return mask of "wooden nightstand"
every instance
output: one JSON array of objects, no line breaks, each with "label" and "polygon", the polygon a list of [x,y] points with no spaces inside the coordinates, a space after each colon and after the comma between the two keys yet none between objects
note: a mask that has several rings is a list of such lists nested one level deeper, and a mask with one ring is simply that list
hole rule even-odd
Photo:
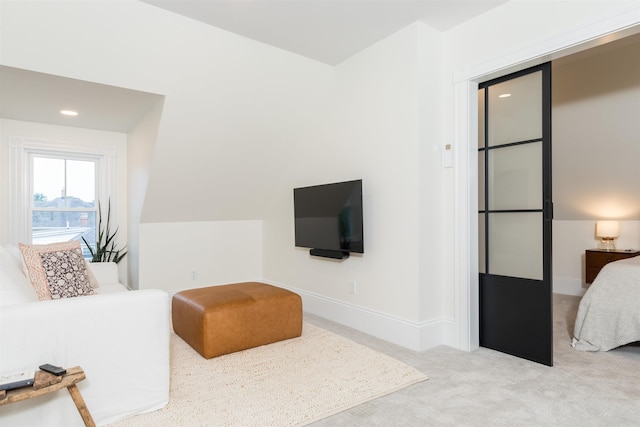
[{"label": "wooden nightstand", "polygon": [[585,281],[587,285],[593,282],[600,271],[605,265],[611,262],[623,259],[634,257],[640,255],[640,250],[613,250],[592,249],[586,250],[585,259]]}]

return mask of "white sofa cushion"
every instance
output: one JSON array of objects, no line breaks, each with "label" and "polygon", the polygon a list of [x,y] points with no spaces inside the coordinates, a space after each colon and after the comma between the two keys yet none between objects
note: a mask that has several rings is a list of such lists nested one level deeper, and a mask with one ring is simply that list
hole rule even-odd
[{"label": "white sofa cushion", "polygon": [[18,304],[28,302],[38,301],[37,294],[28,279],[24,274],[22,270],[22,263],[20,254],[16,246],[4,245],[0,247],[0,306]]},{"label": "white sofa cushion", "polygon": [[86,264],[89,271],[100,285],[94,289],[99,294],[104,294],[118,292],[124,292],[129,290],[126,287],[119,283],[118,274],[118,268],[116,263],[112,262],[91,262]]},{"label": "white sofa cushion", "polygon": [[107,283],[102,285],[98,288],[94,290],[98,293],[96,294],[102,295],[110,293],[121,292],[125,292],[129,291],[129,289],[119,283]]},{"label": "white sofa cushion", "polygon": [[116,263],[112,262],[88,262],[87,266],[89,270],[93,275],[99,286],[103,286],[106,284],[115,283],[119,283],[118,274],[118,268]]}]

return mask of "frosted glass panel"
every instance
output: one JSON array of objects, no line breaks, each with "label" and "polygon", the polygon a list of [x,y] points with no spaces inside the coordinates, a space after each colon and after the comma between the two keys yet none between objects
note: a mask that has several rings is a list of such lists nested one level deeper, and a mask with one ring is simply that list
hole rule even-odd
[{"label": "frosted glass panel", "polygon": [[489,118],[488,127],[488,145],[491,146],[542,138],[542,72],[540,71],[495,85],[488,88],[488,114]]},{"label": "frosted glass panel", "polygon": [[531,143],[496,149],[489,151],[488,167],[489,193],[489,210],[537,209],[542,209],[542,142]]},{"label": "frosted glass panel", "polygon": [[543,280],[543,215],[539,212],[535,213],[498,213],[490,214],[489,221],[489,274],[535,279]]},{"label": "frosted glass panel", "polygon": [[479,151],[478,154],[478,204],[479,210],[484,211],[485,209],[485,151]]},{"label": "frosted glass panel", "polygon": [[478,148],[483,148],[485,143],[484,137],[485,129],[485,114],[484,105],[485,88],[478,90]]},{"label": "frosted glass panel", "polygon": [[479,246],[478,250],[479,258],[479,273],[486,273],[485,268],[486,263],[485,242],[485,214],[479,214],[478,233],[478,242]]}]

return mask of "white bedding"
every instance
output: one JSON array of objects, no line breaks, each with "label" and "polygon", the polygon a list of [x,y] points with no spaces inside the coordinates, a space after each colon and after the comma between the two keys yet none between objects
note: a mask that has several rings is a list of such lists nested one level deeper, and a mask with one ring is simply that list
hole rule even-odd
[{"label": "white bedding", "polygon": [[604,266],[581,300],[575,322],[573,345],[576,349],[586,351],[606,351],[636,341],[640,341],[640,256],[609,263]]}]

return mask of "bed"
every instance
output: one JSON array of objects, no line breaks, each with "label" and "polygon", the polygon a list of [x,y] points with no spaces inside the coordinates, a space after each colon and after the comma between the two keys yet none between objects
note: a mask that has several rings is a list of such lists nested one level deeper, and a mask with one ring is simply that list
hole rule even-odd
[{"label": "bed", "polygon": [[581,300],[576,318],[572,346],[578,350],[587,351],[605,351],[640,340],[640,256],[612,262],[604,266]]}]

